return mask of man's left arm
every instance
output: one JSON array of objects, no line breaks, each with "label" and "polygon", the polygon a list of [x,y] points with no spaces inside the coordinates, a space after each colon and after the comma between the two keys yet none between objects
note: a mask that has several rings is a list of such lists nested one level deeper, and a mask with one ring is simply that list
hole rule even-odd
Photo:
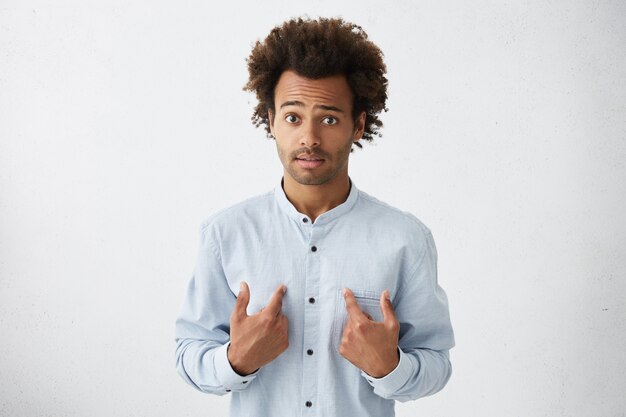
[{"label": "man's left arm", "polygon": [[400,355],[398,364],[392,372],[381,378],[373,378],[366,374],[363,375],[374,388],[374,392],[382,397],[402,401],[407,401],[434,394],[442,389],[447,383],[451,375],[452,369],[449,357],[449,351],[455,344],[454,335],[450,319],[447,296],[442,288],[438,285],[437,272],[437,251],[432,235],[429,230],[426,234],[422,254],[409,273],[403,280],[394,298],[393,309],[400,325],[398,346]]},{"label": "man's left arm", "polygon": [[382,323],[370,321],[359,308],[350,292],[346,292],[346,308],[348,309],[349,321],[344,331],[340,352],[345,357],[362,370],[362,375],[374,389],[374,393],[384,398],[402,401],[407,401],[434,394],[443,388],[449,380],[452,371],[448,351],[455,345],[450,319],[446,294],[437,282],[437,252],[432,236],[429,231],[425,236],[425,240],[418,261],[409,269],[410,273],[403,277],[393,302],[388,299],[388,293],[381,295],[381,308],[384,318]]}]

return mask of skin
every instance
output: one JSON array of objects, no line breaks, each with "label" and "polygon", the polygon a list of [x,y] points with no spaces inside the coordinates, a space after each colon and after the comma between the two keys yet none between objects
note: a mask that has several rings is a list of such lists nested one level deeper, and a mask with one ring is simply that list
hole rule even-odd
[{"label": "skin", "polygon": [[[352,116],[352,92],[344,74],[318,79],[310,79],[299,75],[291,70],[286,70],[281,75],[274,91],[275,109],[269,109],[270,130],[275,139],[279,158],[284,168],[283,186],[286,196],[298,211],[307,215],[314,222],[318,216],[345,202],[349,193],[348,160],[353,143],[361,139],[365,124],[365,111],[354,120]],[[283,295],[286,288],[283,284],[277,289],[264,309],[255,315],[247,316],[246,309],[250,296],[248,285],[243,282],[231,318],[231,342],[228,352],[228,358],[234,370],[241,375],[247,375],[273,360],[288,348],[288,319],[281,313]],[[349,320],[344,329],[339,351],[342,356],[374,378],[385,376],[397,366],[399,359],[398,345],[399,324],[386,290],[381,295],[381,309],[385,320],[380,323],[375,322],[362,311],[349,289],[345,289],[344,294]],[[317,159],[319,162],[302,162],[301,159]]]},{"label": "skin", "polygon": [[[311,79],[300,76],[292,70],[283,71],[275,88],[275,111],[269,110],[270,130],[275,139],[279,158],[284,168],[284,190],[287,197],[297,210],[307,215],[314,221],[321,214],[335,207],[345,201],[349,193],[348,162],[351,148],[363,135],[365,120],[365,111],[360,114],[355,123],[352,117],[352,93],[344,74],[318,79]],[[304,154],[324,159],[319,167],[310,168],[302,167],[296,159]]]},{"label": "skin", "polygon": [[385,376],[395,369],[399,361],[398,342],[400,326],[396,316],[387,289],[380,295],[380,306],[383,316],[383,322],[376,322],[362,311],[350,289],[344,288],[344,296],[348,317],[348,321],[344,329],[338,352],[354,365],[372,377],[379,378]]},{"label": "skin", "polygon": [[288,318],[282,314],[282,300],[287,287],[282,285],[277,288],[266,307],[256,314],[249,317],[246,311],[250,298],[250,291],[246,282],[242,282],[235,306],[230,319],[231,328],[230,333],[231,342],[227,355],[230,363],[234,371],[241,375],[247,375],[252,373],[257,369],[270,362],[288,348]]}]

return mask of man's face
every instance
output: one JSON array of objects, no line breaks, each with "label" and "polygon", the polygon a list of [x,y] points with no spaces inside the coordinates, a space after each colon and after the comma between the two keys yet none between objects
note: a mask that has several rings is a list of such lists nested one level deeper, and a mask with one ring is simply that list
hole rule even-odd
[{"label": "man's face", "polygon": [[304,185],[321,185],[329,182],[341,174],[347,175],[348,160],[352,144],[362,137],[365,120],[365,111],[361,114],[355,123],[352,117],[352,93],[345,76],[341,75],[318,79],[311,79],[303,77],[288,69],[282,73],[274,92],[275,114],[269,114],[271,134],[275,137],[279,157],[287,173],[297,182]]}]

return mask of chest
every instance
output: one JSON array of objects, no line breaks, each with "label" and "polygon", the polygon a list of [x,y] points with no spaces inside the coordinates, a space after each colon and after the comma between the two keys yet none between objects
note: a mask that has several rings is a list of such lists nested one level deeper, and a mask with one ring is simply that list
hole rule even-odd
[{"label": "chest", "polygon": [[264,232],[237,236],[238,242],[231,242],[230,251],[223,254],[223,263],[226,277],[233,292],[237,293],[240,281],[247,281],[250,287],[249,314],[254,314],[266,305],[276,288],[283,283],[287,286],[284,307],[288,310],[296,310],[314,298],[321,308],[325,300],[337,300],[343,288],[347,287],[369,304],[378,305],[377,300],[383,290],[388,289],[394,297],[405,266],[406,253],[403,245],[381,236],[371,236],[359,230],[346,231],[334,229],[327,230],[299,229],[293,230],[274,229]]}]

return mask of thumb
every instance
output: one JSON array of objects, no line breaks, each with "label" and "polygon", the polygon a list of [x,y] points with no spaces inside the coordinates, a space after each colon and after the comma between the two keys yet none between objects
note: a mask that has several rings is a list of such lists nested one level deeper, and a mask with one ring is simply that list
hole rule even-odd
[{"label": "thumb", "polygon": [[381,295],[380,300],[380,306],[383,316],[383,321],[387,324],[392,324],[398,321],[390,299],[390,295],[388,290],[384,290]]},{"label": "thumb", "polygon": [[235,314],[240,317],[247,317],[247,307],[249,303],[250,295],[250,291],[248,285],[245,281],[242,281],[240,285],[240,290],[238,294],[234,310]]}]

